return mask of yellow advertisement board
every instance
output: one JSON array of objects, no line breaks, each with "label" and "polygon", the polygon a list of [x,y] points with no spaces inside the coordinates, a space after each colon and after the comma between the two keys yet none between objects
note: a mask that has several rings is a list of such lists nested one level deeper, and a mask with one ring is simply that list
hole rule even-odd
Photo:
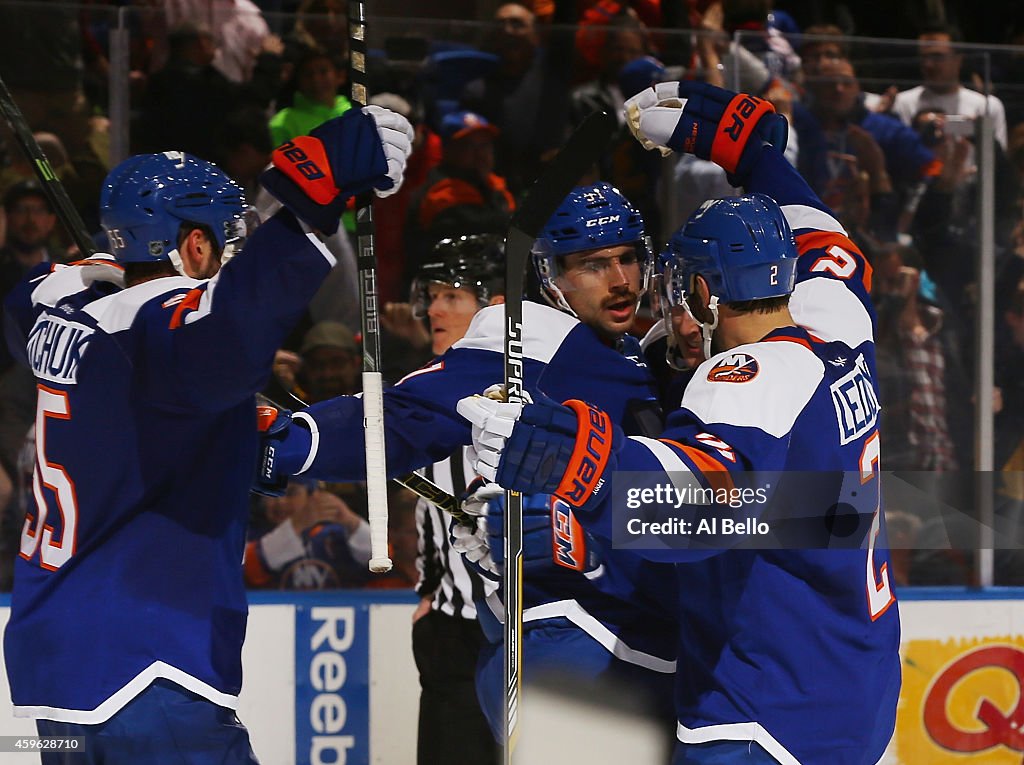
[{"label": "yellow advertisement board", "polygon": [[900,765],[1020,765],[1024,759],[1024,637],[1007,635],[973,638],[905,640],[903,644],[903,685],[898,707],[896,733],[891,751]]}]

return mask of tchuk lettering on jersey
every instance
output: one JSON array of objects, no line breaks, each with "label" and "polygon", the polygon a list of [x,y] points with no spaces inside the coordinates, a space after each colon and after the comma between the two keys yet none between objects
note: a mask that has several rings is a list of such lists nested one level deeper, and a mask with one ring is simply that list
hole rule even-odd
[{"label": "tchuk lettering on jersey", "polygon": [[47,314],[40,318],[33,327],[30,333],[27,345],[28,360],[37,378],[57,383],[75,384],[80,363],[94,330],[80,323],[67,321],[53,315]]}]

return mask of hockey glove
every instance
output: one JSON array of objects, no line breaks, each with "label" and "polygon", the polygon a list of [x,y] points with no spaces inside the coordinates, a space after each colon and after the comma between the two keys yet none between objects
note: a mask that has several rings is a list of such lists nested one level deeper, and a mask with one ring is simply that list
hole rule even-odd
[{"label": "hockey glove", "polygon": [[[588,551],[588,536],[565,503],[546,494],[524,496],[523,504],[523,549],[524,573],[530,577],[550,572],[554,566],[588,573],[598,567],[600,560]],[[463,504],[463,510],[478,518],[477,528],[471,529],[452,523],[451,534],[452,546],[465,556],[467,563],[489,580],[499,581],[504,563],[504,536],[505,510],[504,489],[479,477],[466,488],[470,493]]]},{"label": "hockey glove", "polygon": [[570,400],[562,406],[547,398],[525,406],[498,402],[477,396],[461,399],[456,410],[471,423],[473,438],[473,467],[479,474],[508,488],[528,494],[552,493],[574,508],[585,510],[603,500],[606,477],[615,466],[615,446],[623,440],[621,434],[605,412],[580,401]]},{"label": "hockey glove", "polygon": [[[450,539],[455,550],[463,555],[467,564],[484,577],[493,581],[500,581],[501,572],[495,559],[495,554],[503,561],[503,543],[500,537],[500,528],[501,518],[498,519],[499,529],[499,537],[496,542],[489,537],[488,514],[493,504],[492,501],[504,495],[504,488],[478,477],[468,485],[466,495],[462,502],[462,508],[465,513],[475,519],[475,525],[469,526],[453,521],[450,528]],[[491,548],[492,543],[497,544],[494,554]]]},{"label": "hockey glove", "polygon": [[325,235],[336,232],[348,198],[371,189],[383,197],[395,192],[401,185],[406,162],[411,150],[414,137],[412,127],[404,117],[381,107],[368,106],[361,109],[353,109],[318,126],[307,136],[300,136],[276,148],[272,155],[272,167],[262,173],[260,181],[268,191],[307,225]]},{"label": "hockey glove", "polygon": [[282,496],[286,491],[290,476],[294,472],[287,467],[293,464],[301,465],[310,451],[312,438],[310,430],[302,427],[293,427],[291,411],[267,405],[258,405],[257,410],[257,422],[260,435],[260,444],[256,476],[251,488],[252,492],[270,497]]},{"label": "hockey glove", "polygon": [[625,113],[630,130],[646,149],[658,148],[665,155],[671,150],[688,153],[716,163],[727,172],[730,183],[737,187],[745,181],[763,145],[767,142],[783,152],[788,138],[788,124],[785,118],[777,114],[770,102],[748,94],[738,93],[695,81],[659,83],[630,98],[625,105]]}]

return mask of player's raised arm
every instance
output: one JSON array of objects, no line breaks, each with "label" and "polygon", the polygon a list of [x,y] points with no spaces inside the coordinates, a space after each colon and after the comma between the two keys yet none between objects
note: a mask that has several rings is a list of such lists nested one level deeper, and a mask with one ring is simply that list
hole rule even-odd
[{"label": "player's raised arm", "polygon": [[842,340],[855,348],[872,337],[873,310],[870,303],[871,267],[838,220],[784,156],[788,133],[786,122],[765,99],[700,83],[688,81],[661,83],[634,96],[625,105],[627,119],[635,136],[646,148],[688,153],[716,163],[728,173],[729,182],[751,193],[765,194],[778,203],[793,234],[800,257],[792,308],[796,322],[824,340]]}]

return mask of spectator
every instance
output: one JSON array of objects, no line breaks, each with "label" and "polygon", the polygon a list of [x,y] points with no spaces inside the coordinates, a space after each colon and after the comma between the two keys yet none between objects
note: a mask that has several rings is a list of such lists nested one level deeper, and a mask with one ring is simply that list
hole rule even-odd
[{"label": "spectator", "polygon": [[960,354],[962,343],[956,327],[956,316],[942,307],[943,299],[922,270],[923,262],[914,249],[899,245],[887,245],[876,259],[875,283],[872,294],[877,307],[878,321],[877,361],[881,400],[886,402],[881,414],[881,432],[886,444],[883,467],[887,470],[929,471],[936,474],[970,469],[969,414],[962,403],[970,400],[970,390]]},{"label": "spectator", "polygon": [[[802,42],[799,49],[801,60],[801,84],[820,75],[820,68],[825,61],[851,60],[849,43],[845,38],[841,28],[833,24],[823,24],[806,27],[801,36]],[[895,86],[891,86],[882,94],[862,91],[864,107],[870,111],[889,112],[898,90]]]},{"label": "spectator", "polygon": [[9,189],[3,197],[3,205],[7,223],[6,243],[0,251],[0,296],[6,296],[28,271],[40,263],[53,260],[53,256],[48,247],[57,227],[57,217],[49,200],[36,180],[19,181]]},{"label": "spectator", "polygon": [[[171,147],[204,158],[215,157],[221,139],[219,122],[245,105],[265,106],[266,101],[225,77],[213,64],[216,53],[215,38],[207,26],[187,20],[174,27],[168,35],[169,57],[166,66],[150,77],[138,117],[138,123],[132,131],[138,151],[163,151]],[[195,115],[203,115],[204,119],[197,119]]]},{"label": "spectator", "polygon": [[337,91],[347,80],[347,71],[340,61],[323,49],[308,49],[296,64],[293,76],[296,89],[292,105],[278,111],[270,120],[271,137],[274,145],[279,145],[297,136],[307,134],[314,128],[333,117],[339,116],[351,108],[351,101]]},{"label": "spectator", "polygon": [[848,185],[858,183],[860,174],[865,171],[868,175],[873,231],[893,236],[896,230],[900,199],[906,199],[922,180],[938,174],[942,167],[931,150],[926,147],[918,133],[890,115],[873,112],[867,108],[852,63],[846,58],[825,58],[815,65],[816,76],[807,78],[807,103],[794,105],[794,126],[799,134],[801,148],[798,166],[802,174],[825,201],[843,216],[850,217],[844,201]]},{"label": "spectator", "polygon": [[268,166],[274,146],[266,120],[264,111],[255,107],[249,107],[226,116],[216,154],[218,165],[244,189],[247,199],[256,200],[261,190],[258,181],[260,173]]},{"label": "spectator", "polygon": [[353,512],[341,498],[319,487],[317,482],[293,476],[283,497],[262,497],[264,519],[272,529],[247,543],[244,564],[246,585],[255,588],[279,587],[283,589],[326,589],[361,585],[369,578],[367,566],[370,556],[369,524]]},{"label": "spectator", "polygon": [[515,1],[499,5],[495,13],[495,27],[484,44],[484,50],[499,56],[498,66],[490,74],[467,84],[462,97],[463,107],[479,114],[499,128],[501,132],[497,148],[497,172],[508,179],[510,188],[516,194],[535,179],[545,154],[558,148],[564,136],[564,127],[568,118],[568,94],[571,68],[572,40],[549,40],[543,46],[534,13],[525,5]]},{"label": "spectator", "polygon": [[593,111],[603,110],[615,115],[622,125],[624,120],[622,109],[625,98],[619,87],[618,76],[625,65],[646,55],[648,51],[647,36],[642,24],[629,14],[615,17],[608,26],[604,44],[599,51],[600,70],[596,78],[575,87],[570,94],[570,109],[569,116],[571,125],[576,126]]},{"label": "spectator", "polygon": [[283,51],[283,42],[272,34],[259,6],[249,0],[162,0],[166,22],[171,28],[185,22],[198,22],[207,25],[211,32],[216,52],[212,63],[215,68],[229,80],[237,84],[247,83],[256,78],[276,79],[280,70],[280,56]]},{"label": "spectator", "polygon": [[915,115],[924,110],[939,110],[948,115],[960,115],[972,118],[987,112],[993,119],[995,138],[1004,151],[1007,145],[1007,128],[1003,104],[996,96],[983,94],[962,86],[960,81],[963,56],[954,46],[962,40],[959,31],[953,25],[934,25],[925,28],[919,35],[919,57],[923,84],[897,94],[893,106],[893,111],[905,124],[910,125]]},{"label": "spectator", "polygon": [[[375,242],[378,264],[378,293],[382,304],[404,300],[409,286],[406,280],[406,267],[407,253],[404,242],[404,228],[409,216],[409,207],[416,192],[426,181],[429,174],[441,161],[442,150],[440,137],[429,128],[423,118],[422,110],[413,106],[409,101],[393,93],[380,93],[371,97],[369,102],[393,110],[409,119],[415,130],[413,150],[406,167],[405,179],[401,189],[387,198],[374,200],[374,216],[376,220],[385,220],[393,223],[377,228]],[[385,358],[389,355],[385,347]]]},{"label": "spectator", "polygon": [[439,130],[442,141],[442,156],[440,165],[431,172],[424,187],[411,204],[406,240],[411,259],[406,268],[418,268],[429,247],[439,240],[469,232],[488,233],[504,233],[515,204],[504,178],[495,173],[495,139],[500,131],[482,116],[462,110],[443,117]]},{"label": "spectator", "polygon": [[300,350],[302,361],[296,377],[302,399],[311,404],[341,395],[352,395],[360,392],[360,377],[361,365],[360,352],[351,331],[341,322],[325,321],[315,325],[306,333]]},{"label": "spectator", "polygon": [[[50,163],[55,175],[59,178],[75,208],[81,215],[88,231],[99,230],[98,204],[99,188],[107,171],[94,153],[80,155],[72,160],[64,144],[55,132],[35,132],[33,136]],[[37,177],[33,161],[28,158],[24,151],[10,140],[8,157],[9,165],[0,172],[0,196],[18,181],[35,181]],[[59,226],[55,233],[60,238],[65,233]]]}]

